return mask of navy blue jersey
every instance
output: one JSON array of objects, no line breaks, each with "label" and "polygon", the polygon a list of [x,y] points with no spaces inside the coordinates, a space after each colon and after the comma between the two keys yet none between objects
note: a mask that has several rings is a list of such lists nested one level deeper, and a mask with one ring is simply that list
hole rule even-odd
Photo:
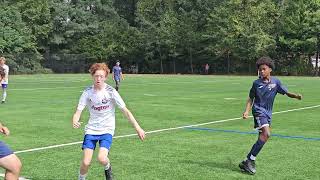
[{"label": "navy blue jersey", "polygon": [[288,92],[287,88],[282,85],[279,79],[275,78],[276,77],[271,77],[269,82],[263,82],[263,79],[261,78],[254,81],[251,89],[250,90],[249,96],[252,101],[253,99],[253,103],[252,112],[254,116],[266,116],[270,118],[271,118],[272,114],[272,110],[275,97],[276,97],[277,93],[279,93],[283,95],[287,93]]},{"label": "navy blue jersey", "polygon": [[121,74],[122,70],[120,66],[114,66],[113,69],[113,75],[115,80],[120,81],[121,76],[120,72]]}]

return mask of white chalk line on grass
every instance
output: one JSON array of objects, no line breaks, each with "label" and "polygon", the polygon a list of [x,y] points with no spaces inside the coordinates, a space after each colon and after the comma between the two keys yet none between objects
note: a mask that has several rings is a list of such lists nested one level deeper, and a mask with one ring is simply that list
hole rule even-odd
[{"label": "white chalk line on grass", "polygon": [[79,86],[77,87],[58,87],[46,88],[48,87],[44,88],[31,88],[17,89],[10,89],[11,92],[11,90],[14,91],[26,91],[41,90],[47,90],[62,89],[78,89],[82,87]]},{"label": "white chalk line on grass", "polygon": [[[19,179],[17,180],[30,180],[24,177],[19,177]],[[0,174],[0,177],[5,177],[5,174]]]},{"label": "white chalk line on grass", "polygon": [[[206,125],[220,123],[242,119],[242,117],[236,117],[238,118],[233,118],[221,120],[214,121],[203,123],[182,126],[170,128],[161,129],[157,130],[147,131],[146,134],[149,134],[161,132],[175,130],[192,127],[196,127]],[[31,152],[49,149],[60,147],[68,146],[82,143],[82,141],[78,141],[78,142],[67,143],[63,144],[49,146],[37,148],[30,149],[18,151],[15,152],[15,154],[18,154],[27,152]],[[298,111],[302,110],[311,109],[315,108],[320,107],[320,105],[313,105],[315,106],[311,106],[300,108],[298,108],[287,110],[275,112],[272,114],[279,114],[289,112]],[[128,134],[126,135],[122,135],[113,137],[114,139],[127,137],[138,136],[135,134]],[[253,116],[248,116],[251,117]]]}]

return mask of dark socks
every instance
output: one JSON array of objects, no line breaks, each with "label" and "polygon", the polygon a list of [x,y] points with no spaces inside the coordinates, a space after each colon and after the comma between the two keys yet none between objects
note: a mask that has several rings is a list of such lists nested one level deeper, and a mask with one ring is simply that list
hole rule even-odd
[{"label": "dark socks", "polygon": [[259,138],[254,145],[253,145],[251,150],[247,156],[247,159],[254,160],[255,160],[256,157],[259,153],[263,147],[265,143],[264,141],[260,140],[260,138]]}]

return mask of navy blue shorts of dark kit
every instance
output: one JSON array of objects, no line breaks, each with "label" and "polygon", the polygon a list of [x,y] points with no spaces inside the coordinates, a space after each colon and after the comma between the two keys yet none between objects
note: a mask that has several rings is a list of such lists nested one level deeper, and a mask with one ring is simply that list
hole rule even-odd
[{"label": "navy blue shorts of dark kit", "polygon": [[8,87],[8,84],[2,84],[2,88],[4,89]]},{"label": "navy blue shorts of dark kit", "polygon": [[7,156],[13,154],[13,151],[8,147],[9,146],[4,143],[5,142],[0,141],[0,158],[2,158]]},{"label": "navy blue shorts of dark kit", "polygon": [[254,116],[254,128],[259,130],[260,129],[263,127],[267,126],[271,127],[271,118],[270,118],[266,116]]},{"label": "navy blue shorts of dark kit", "polygon": [[99,142],[100,147],[106,147],[109,151],[112,143],[112,135],[110,134],[94,135],[86,134],[84,137],[82,148],[83,149],[90,149],[94,150],[96,147],[96,143]]}]

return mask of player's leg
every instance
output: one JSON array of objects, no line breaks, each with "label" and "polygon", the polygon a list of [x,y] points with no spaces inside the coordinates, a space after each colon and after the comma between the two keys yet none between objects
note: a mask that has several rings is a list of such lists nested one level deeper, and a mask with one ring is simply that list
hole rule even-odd
[{"label": "player's leg", "polygon": [[100,147],[98,155],[98,160],[100,163],[100,164],[104,166],[106,180],[112,180],[112,170],[109,158],[108,157],[109,151],[111,147],[112,141],[112,135],[110,134],[105,134],[101,136],[101,140],[99,141],[100,145]]},{"label": "player's leg", "polygon": [[0,167],[2,167],[6,170],[5,177],[6,180],[15,180],[19,178],[19,176],[21,169],[22,165],[20,160],[19,159],[6,144],[0,141]]},{"label": "player's leg", "polygon": [[116,84],[115,90],[116,88],[117,92],[118,90],[119,92],[120,80],[115,80]]},{"label": "player's leg", "polygon": [[91,163],[92,158],[94,150],[96,146],[97,141],[93,135],[87,135],[89,134],[85,135],[82,147],[83,151],[83,158],[80,166],[79,179],[80,180],[85,180],[86,176],[88,172],[89,167]]},{"label": "player's leg", "polygon": [[5,103],[7,95],[7,91],[5,90],[7,90],[7,86],[9,85],[6,84],[2,84],[2,102],[0,103]]},{"label": "player's leg", "polygon": [[250,174],[254,174],[256,173],[256,169],[255,164],[256,157],[259,153],[263,147],[265,143],[266,143],[270,136],[270,119],[266,117],[254,117],[255,127],[256,128],[259,130],[259,134],[258,139],[252,147],[250,151],[247,156],[247,160],[244,161],[239,164],[239,167],[244,170],[250,173]]}]

